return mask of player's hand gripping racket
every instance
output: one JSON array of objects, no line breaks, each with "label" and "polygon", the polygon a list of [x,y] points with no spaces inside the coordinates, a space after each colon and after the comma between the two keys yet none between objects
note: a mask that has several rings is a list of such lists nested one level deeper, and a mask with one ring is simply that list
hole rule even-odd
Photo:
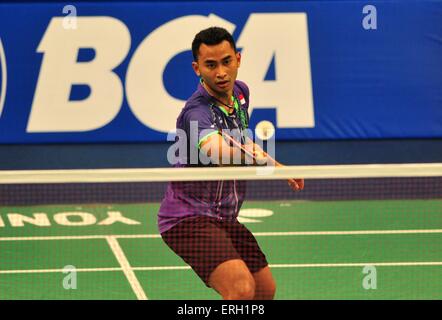
[{"label": "player's hand gripping racket", "polygon": [[[249,156],[257,162],[260,163],[260,160],[265,159],[272,162],[276,166],[280,167],[285,166],[274,159],[264,151],[251,151],[242,144],[236,140],[228,134],[220,130],[221,135],[223,136],[236,147],[241,149],[245,154]],[[292,190],[299,191],[304,189],[304,179],[299,179],[291,178],[288,179],[288,183]]]}]

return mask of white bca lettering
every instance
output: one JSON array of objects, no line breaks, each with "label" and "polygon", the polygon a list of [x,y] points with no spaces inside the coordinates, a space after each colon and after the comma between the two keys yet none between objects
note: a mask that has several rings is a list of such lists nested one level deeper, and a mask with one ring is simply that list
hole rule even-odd
[{"label": "white bca lettering", "polygon": [[158,131],[168,132],[175,129],[176,118],[183,106],[184,102],[169,95],[164,86],[163,81],[163,74],[166,67],[170,60],[176,55],[185,51],[190,50],[191,41],[197,32],[210,26],[215,25],[226,28],[228,31],[233,32],[235,26],[229,22],[215,15],[206,16],[196,15],[181,17],[164,24],[155,30],[146,37],[136,50],[128,67],[126,79],[126,91],[128,103],[138,120],[147,126]]},{"label": "white bca lettering", "polygon": [[[279,13],[277,14],[251,14],[244,28],[238,41],[238,46],[243,48],[242,53],[244,57],[241,62],[240,73],[241,77],[253,90],[253,97],[250,108],[250,114],[254,108],[265,107],[276,107],[277,113],[277,128],[306,127],[314,127],[313,99],[312,94],[309,47],[307,27],[307,17],[305,13]],[[274,56],[276,81],[265,81],[265,76]],[[285,41],[280,41],[282,36]]]},{"label": "white bca lettering", "polygon": [[[112,70],[122,62],[130,47],[130,34],[126,26],[119,20],[108,17],[79,17],[78,22],[82,26],[74,32],[62,28],[63,18],[57,17],[52,19],[45,33],[37,51],[44,54],[27,128],[27,132],[52,132],[87,131],[99,128],[105,125],[115,117],[121,106],[123,99],[123,87],[119,78]],[[87,84],[91,90],[90,96],[80,101],[69,101],[70,90],[73,84]],[[92,61],[84,62],[77,62],[77,56],[80,48],[89,48],[95,50],[95,57]],[[108,38],[112,35],[112,41]]]}]

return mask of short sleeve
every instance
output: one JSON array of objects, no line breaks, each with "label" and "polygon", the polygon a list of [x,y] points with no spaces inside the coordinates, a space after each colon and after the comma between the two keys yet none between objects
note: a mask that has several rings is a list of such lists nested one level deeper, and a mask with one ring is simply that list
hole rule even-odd
[{"label": "short sleeve", "polygon": [[189,110],[186,114],[184,118],[185,122],[185,129],[189,140],[190,138],[190,145],[195,145],[199,149],[202,143],[208,139],[211,136],[218,133],[217,127],[212,116],[211,112],[208,107],[201,108],[197,107]]}]

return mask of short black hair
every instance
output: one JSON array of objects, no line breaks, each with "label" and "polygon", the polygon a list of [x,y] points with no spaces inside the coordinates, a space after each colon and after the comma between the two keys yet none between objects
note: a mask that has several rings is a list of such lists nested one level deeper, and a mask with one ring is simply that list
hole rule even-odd
[{"label": "short black hair", "polygon": [[200,49],[201,44],[212,45],[216,45],[220,43],[225,40],[228,41],[234,50],[235,54],[237,51],[235,42],[232,36],[226,29],[219,27],[210,27],[199,32],[195,37],[192,43],[192,53],[195,62],[198,58],[199,47]]}]

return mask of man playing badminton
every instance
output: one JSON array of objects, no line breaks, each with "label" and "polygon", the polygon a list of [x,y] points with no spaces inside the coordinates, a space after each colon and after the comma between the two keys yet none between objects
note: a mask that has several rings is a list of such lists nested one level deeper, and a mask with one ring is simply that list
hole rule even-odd
[{"label": "man playing badminton", "polygon": [[[253,235],[246,227],[236,220],[245,196],[245,181],[235,180],[231,181],[208,181],[170,182],[158,213],[158,224],[161,235],[166,244],[192,268],[207,286],[213,288],[225,299],[239,300],[260,299],[273,299],[275,292],[275,283],[266,258]],[[257,146],[242,134],[247,129],[248,121],[249,90],[245,83],[236,80],[241,57],[237,50],[232,36],[223,28],[213,27],[201,31],[195,37],[192,43],[192,51],[194,59],[192,66],[196,74],[201,80],[195,92],[188,100],[177,120],[177,130],[184,131],[190,138],[193,129],[197,133],[198,141],[186,140],[187,152],[177,166],[229,165],[240,162],[245,165],[247,157],[252,157],[255,164],[260,160],[272,165],[280,165]],[[212,161],[208,164],[200,159],[193,163],[191,158],[192,148],[197,148],[202,154],[206,154]],[[289,185],[294,190],[301,190],[305,187],[303,179],[289,179]],[[240,133],[235,137],[223,131]]]}]

